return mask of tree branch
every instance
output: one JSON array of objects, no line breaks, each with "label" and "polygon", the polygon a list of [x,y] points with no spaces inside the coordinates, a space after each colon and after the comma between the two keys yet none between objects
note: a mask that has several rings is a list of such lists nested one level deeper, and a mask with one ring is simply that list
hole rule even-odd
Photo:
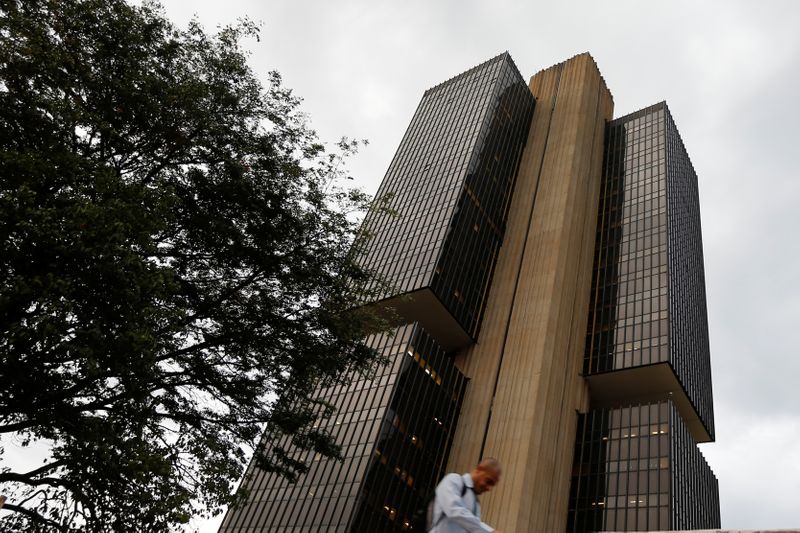
[{"label": "tree branch", "polygon": [[21,475],[28,477],[33,477],[48,471],[59,467],[67,464],[67,460],[60,460],[42,466],[36,469],[30,471]]},{"label": "tree branch", "polygon": [[20,483],[31,486],[36,487],[44,485],[56,488],[61,488],[66,489],[75,495],[79,501],[86,503],[87,505],[91,503],[90,499],[75,483],[54,477],[49,477],[33,479],[25,474],[20,474],[11,472],[0,473],[0,483]]},{"label": "tree branch", "polygon": [[49,519],[30,509],[13,504],[6,503],[3,507],[4,510],[9,510],[23,515],[33,520],[34,522],[52,527],[60,531],[67,531],[67,529],[56,521]]},{"label": "tree branch", "polygon": [[28,420],[28,421],[9,424],[4,425],[0,425],[0,433],[7,433],[16,432],[31,428],[40,425],[34,421]]}]

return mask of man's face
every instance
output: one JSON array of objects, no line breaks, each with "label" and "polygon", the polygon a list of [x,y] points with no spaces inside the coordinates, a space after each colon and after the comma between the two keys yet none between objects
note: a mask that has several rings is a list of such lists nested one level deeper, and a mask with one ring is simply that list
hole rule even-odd
[{"label": "man's face", "polygon": [[473,477],[474,490],[477,495],[491,490],[498,483],[500,476],[499,472],[489,468],[484,468],[479,466],[474,470]]}]

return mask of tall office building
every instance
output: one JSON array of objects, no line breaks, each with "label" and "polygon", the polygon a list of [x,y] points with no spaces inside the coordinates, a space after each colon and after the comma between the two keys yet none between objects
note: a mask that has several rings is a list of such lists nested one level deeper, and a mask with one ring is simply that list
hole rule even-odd
[{"label": "tall office building", "polygon": [[570,504],[569,531],[701,529],[720,526],[717,482],[695,443],[713,440],[714,428],[697,177],[665,102],[612,121],[607,128],[602,192],[596,235],[593,282],[583,370],[592,393],[591,410],[579,415]]},{"label": "tall office building", "polygon": [[527,86],[507,52],[426,91],[378,192],[390,196],[395,217],[375,210],[364,221],[375,237],[360,259],[395,287],[378,305],[392,306],[402,318],[395,330],[365,340],[391,361],[368,379],[359,377],[351,385],[319,389],[317,393],[338,408],[328,425],[343,447],[343,462],[309,456],[310,471],[292,483],[250,467],[244,483],[252,493],[246,506],[228,512],[220,532],[291,531],[424,531],[418,517],[445,471],[468,471],[482,456],[498,457],[505,470],[497,489],[481,498],[483,519],[500,530],[543,532],[631,531],[720,527],[717,483],[696,445],[714,436],[697,178],[665,103],[613,120],[613,99],[591,56],[583,54],[535,74]]}]

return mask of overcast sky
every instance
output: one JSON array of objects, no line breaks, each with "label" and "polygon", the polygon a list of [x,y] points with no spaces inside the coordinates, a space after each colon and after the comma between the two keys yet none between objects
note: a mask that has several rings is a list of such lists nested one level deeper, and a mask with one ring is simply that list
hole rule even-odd
[{"label": "overcast sky", "polygon": [[[524,77],[586,50],[593,55],[615,99],[615,117],[666,99],[699,176],[713,370],[716,442],[700,446],[719,480],[723,528],[800,528],[800,401],[798,393],[800,326],[800,239],[797,235],[800,185],[795,168],[800,120],[800,2],[565,1],[388,1],[164,0],[168,16],[183,27],[195,13],[208,30],[245,15],[263,23],[261,42],[249,41],[253,68],[265,79],[269,70],[279,70],[287,86],[305,99],[303,107],[323,140],[334,141],[342,134],[371,141],[350,165],[360,185],[374,194],[424,90],[508,49]],[[209,523],[201,531],[216,531]]]}]

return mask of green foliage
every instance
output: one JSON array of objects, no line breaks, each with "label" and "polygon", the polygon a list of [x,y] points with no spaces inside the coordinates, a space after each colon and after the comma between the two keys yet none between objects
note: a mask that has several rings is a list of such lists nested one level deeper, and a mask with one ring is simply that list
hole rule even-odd
[{"label": "green foliage", "polygon": [[376,355],[359,341],[386,326],[384,320],[356,303],[375,296],[358,291],[371,276],[350,259],[361,244],[353,214],[368,207],[366,195],[341,187],[341,159],[357,146],[344,139],[333,153],[326,152],[298,109],[298,101],[273,72],[264,88],[249,67],[239,41],[258,32],[247,20],[210,37],[196,23],[181,31],[168,23],[158,5],[130,6],[119,0],[4,0],[0,12],[0,432],[17,443],[48,443],[50,458],[31,472],[0,471],[0,490],[10,496],[0,530],[166,531],[197,513],[212,513],[227,503],[265,426],[261,467],[292,477],[306,468],[302,460],[276,443],[291,435],[295,446],[334,457],[339,452],[329,435],[313,430],[314,420],[331,412],[311,399],[315,384],[338,382],[375,364]]}]

